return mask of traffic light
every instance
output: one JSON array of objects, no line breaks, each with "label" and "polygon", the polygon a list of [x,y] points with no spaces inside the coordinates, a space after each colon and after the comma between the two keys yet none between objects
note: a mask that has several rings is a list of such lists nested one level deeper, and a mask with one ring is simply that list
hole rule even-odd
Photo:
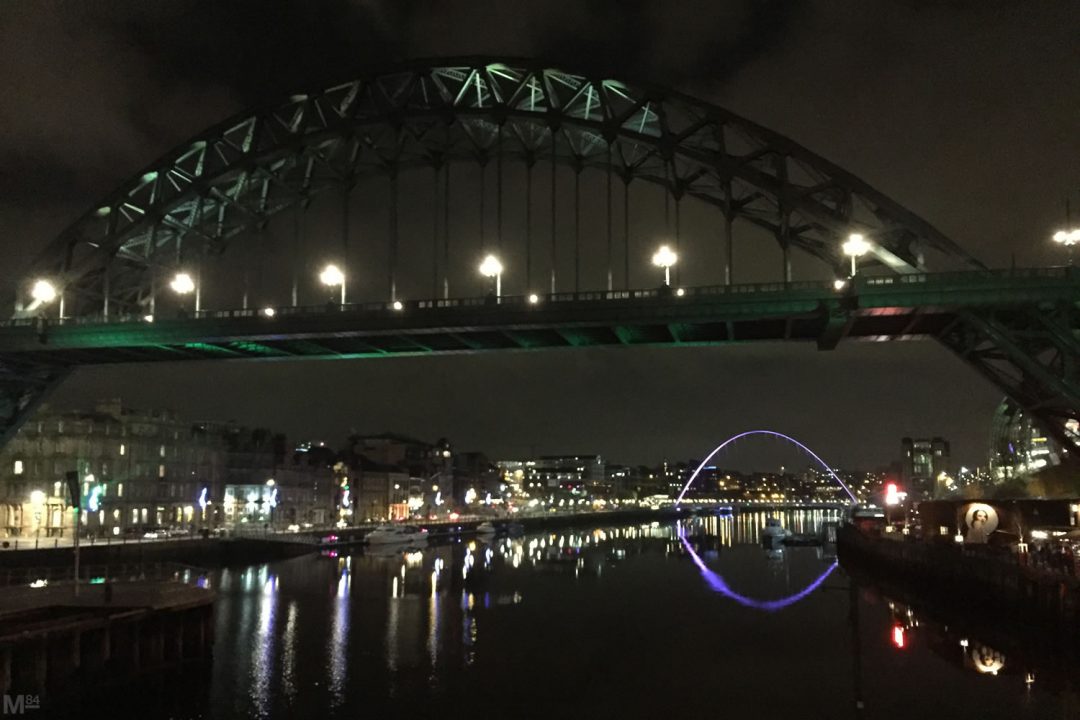
[{"label": "traffic light", "polygon": [[77,510],[81,510],[81,491],[78,472],[74,471],[69,471],[65,473],[65,480],[70,498],[70,503],[73,508]]}]

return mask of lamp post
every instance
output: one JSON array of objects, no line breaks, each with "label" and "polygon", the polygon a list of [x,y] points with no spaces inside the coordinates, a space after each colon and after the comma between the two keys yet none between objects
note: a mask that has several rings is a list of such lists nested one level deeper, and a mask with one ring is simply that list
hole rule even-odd
[{"label": "lamp post", "polygon": [[842,245],[843,253],[851,258],[851,277],[854,278],[857,271],[857,258],[864,254],[870,250],[870,246],[862,234],[856,233],[852,233]]},{"label": "lamp post", "polygon": [[652,262],[655,266],[663,268],[664,272],[664,282],[665,286],[670,286],[670,269],[678,260],[677,254],[667,245],[661,245],[652,257]]},{"label": "lamp post", "polygon": [[335,287],[340,286],[340,304],[345,306],[346,298],[346,279],[343,271],[333,264],[328,264],[320,273],[319,278],[321,283],[329,287]]},{"label": "lamp post", "polygon": [[53,302],[56,298],[58,293],[55,287],[50,281],[43,279],[38,279],[33,285],[31,291],[31,296],[33,300],[40,304],[47,304]]},{"label": "lamp post", "polygon": [[1058,230],[1052,237],[1054,242],[1065,247],[1067,251],[1068,263],[1071,267],[1073,264],[1073,247],[1080,243],[1080,227]]},{"label": "lamp post", "polygon": [[495,279],[495,294],[497,299],[501,297],[501,275],[504,269],[502,264],[496,256],[488,254],[483,260],[479,267],[479,271],[483,276]]},{"label": "lamp post", "polygon": [[46,500],[46,496],[44,492],[40,490],[35,490],[30,493],[30,501],[32,506],[35,525],[35,549],[39,541],[43,511]]},{"label": "lamp post", "polygon": [[189,273],[182,271],[178,271],[174,276],[169,285],[172,290],[179,295],[184,296],[195,292],[195,311],[197,314],[200,310],[201,299],[200,294],[197,290],[197,285],[194,279]]},{"label": "lamp post", "polygon": [[60,296],[59,318],[59,322],[63,322],[63,311],[64,309],[63,298],[59,293],[56,287],[51,281],[42,278],[34,281],[30,292],[33,302],[28,310],[33,310],[40,308],[53,302]]}]

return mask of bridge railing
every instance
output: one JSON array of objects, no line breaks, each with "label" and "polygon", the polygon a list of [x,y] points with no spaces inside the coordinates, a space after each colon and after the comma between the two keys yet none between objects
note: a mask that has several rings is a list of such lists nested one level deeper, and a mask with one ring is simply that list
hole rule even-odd
[{"label": "bridge railing", "polygon": [[[567,303],[629,301],[672,297],[683,298],[797,293],[801,292],[830,294],[838,292],[831,281],[803,281],[701,286],[696,287],[568,292],[541,294],[422,299],[393,302],[381,301],[339,304],[334,302],[312,305],[201,310],[191,315],[179,315],[180,319],[266,318],[320,315],[330,313],[371,313],[390,314],[408,310],[433,310],[490,306],[518,308]],[[1021,281],[1034,284],[1052,280],[1080,280],[1080,270],[1069,267],[1050,267],[876,276],[858,275],[849,291],[857,294],[862,291],[917,286],[973,286]],[[153,316],[138,314],[112,315],[92,314],[60,319],[59,323],[80,325],[153,322]],[[0,321],[0,327],[29,327],[41,322],[40,318],[27,317]]]},{"label": "bridge railing", "polygon": [[1048,279],[1065,280],[1076,274],[1067,267],[1049,267],[1042,268],[993,269],[947,273],[920,273],[901,275],[877,276],[865,276],[857,278],[856,286],[873,288],[909,285],[944,284],[955,285],[971,285],[984,284],[991,281],[1044,281]]}]

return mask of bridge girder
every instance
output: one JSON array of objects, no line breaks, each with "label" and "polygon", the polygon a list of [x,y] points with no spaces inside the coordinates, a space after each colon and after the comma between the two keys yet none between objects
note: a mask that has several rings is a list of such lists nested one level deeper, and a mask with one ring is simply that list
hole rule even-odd
[{"label": "bridge girder", "polygon": [[662,185],[674,198],[693,197],[717,207],[725,217],[769,230],[782,246],[799,248],[836,268],[844,267],[838,240],[856,230],[871,238],[875,259],[897,273],[924,268],[924,251],[933,250],[973,268],[980,264],[925,221],[854,176],[790,140],[719,107],[667,89],[571,73],[531,61],[469,58],[409,65],[314,92],[306,93],[229,118],[163,156],[64,231],[32,266],[30,275],[57,278],[71,315],[100,314],[107,300],[113,314],[139,312],[154,294],[153,272],[176,265],[178,258],[222,251],[231,239],[264,225],[272,216],[329,189],[352,184],[361,176],[464,161],[485,163],[502,157],[531,164],[542,159],[584,170],[608,172],[628,183],[636,180]]},{"label": "bridge girder", "polygon": [[1074,464],[1080,462],[1080,388],[1080,316],[1075,303],[1059,302],[1017,307],[1003,307],[968,310],[959,313],[954,323],[938,336],[939,341],[999,388],[1004,394],[1038,421],[1039,427],[1069,453],[1068,459]]}]

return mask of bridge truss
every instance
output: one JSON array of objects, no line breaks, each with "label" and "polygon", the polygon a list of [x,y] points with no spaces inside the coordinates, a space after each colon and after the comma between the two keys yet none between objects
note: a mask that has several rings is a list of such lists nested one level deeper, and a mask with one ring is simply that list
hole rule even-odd
[{"label": "bridge truss", "polygon": [[[460,164],[478,165],[496,181],[494,251],[504,242],[503,176],[505,163],[525,164],[527,196],[536,182],[552,184],[550,264],[538,262],[528,219],[525,225],[525,283],[558,293],[555,183],[572,177],[575,221],[572,241],[560,245],[573,253],[573,292],[584,293],[580,276],[582,175],[600,173],[605,191],[591,202],[607,211],[606,236],[587,238],[607,259],[606,292],[614,292],[618,275],[629,291],[629,251],[621,273],[614,265],[616,241],[629,248],[630,223],[624,213],[621,239],[616,237],[612,198],[621,191],[625,214],[632,182],[660,187],[673,215],[674,245],[683,241],[680,216],[688,198],[714,208],[723,261],[716,278],[729,287],[734,281],[735,228],[754,228],[754,237],[770,236],[782,251],[781,281],[791,284],[791,251],[800,251],[824,263],[836,277],[847,275],[840,241],[854,231],[870,240],[870,256],[864,263],[890,275],[917,274],[946,264],[977,270],[981,264],[924,220],[858,178],[782,136],[722,108],[664,88],[578,74],[526,60],[469,58],[406,65],[332,87],[298,94],[230,118],[177,147],[128,181],[57,237],[29,268],[26,278],[49,277],[60,290],[59,318],[45,320],[33,302],[16,308],[16,318],[44,323],[37,333],[46,342],[49,323],[108,322],[151,314],[169,276],[178,268],[220,261],[231,244],[256,235],[274,218],[303,213],[317,195],[347,193],[366,177],[384,178],[388,184],[386,278],[389,300],[396,300],[401,273],[399,177],[406,171],[428,169],[445,206]],[[1065,300],[1053,309],[986,306],[967,310],[938,338],[1036,415],[1057,424],[1080,414],[1075,364],[1077,338],[1074,300]],[[77,361],[39,364],[6,356],[0,363],[0,433],[10,433]],[[447,258],[452,251],[448,221],[433,235],[432,298],[450,299]],[[818,342],[821,347],[834,346],[853,322],[849,308],[830,305]],[[348,204],[343,202],[343,236],[348,240]]]}]

